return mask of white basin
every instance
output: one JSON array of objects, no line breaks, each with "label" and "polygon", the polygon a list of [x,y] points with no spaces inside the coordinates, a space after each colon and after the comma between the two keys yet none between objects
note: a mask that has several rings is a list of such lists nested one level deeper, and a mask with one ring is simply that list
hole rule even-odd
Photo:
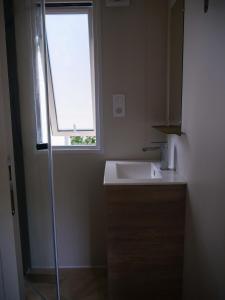
[{"label": "white basin", "polygon": [[117,177],[121,179],[147,179],[160,178],[162,177],[159,170],[154,164],[155,163],[147,162],[118,162],[117,164],[116,162],[116,167]]},{"label": "white basin", "polygon": [[161,184],[159,185],[166,184],[164,185],[171,184],[186,184],[185,180],[177,174],[177,172],[170,170],[160,170],[160,162],[140,161],[106,161],[104,177],[104,185],[152,185]]}]

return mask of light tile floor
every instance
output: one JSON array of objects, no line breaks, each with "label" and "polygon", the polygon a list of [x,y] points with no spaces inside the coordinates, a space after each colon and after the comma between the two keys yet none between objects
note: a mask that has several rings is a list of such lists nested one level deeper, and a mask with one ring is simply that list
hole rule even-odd
[{"label": "light tile floor", "polygon": [[[91,269],[60,269],[60,281],[62,300],[107,300],[107,282],[106,269],[96,268]],[[55,300],[56,298],[55,285],[53,280],[55,276],[44,276],[36,274],[35,277],[28,279],[26,285],[26,300]],[[35,291],[35,290],[39,292],[39,296]],[[41,294],[44,297],[40,297]]]}]

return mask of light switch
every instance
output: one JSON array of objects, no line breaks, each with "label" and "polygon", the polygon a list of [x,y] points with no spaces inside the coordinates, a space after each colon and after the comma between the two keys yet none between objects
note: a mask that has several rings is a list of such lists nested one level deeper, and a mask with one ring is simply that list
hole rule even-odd
[{"label": "light switch", "polygon": [[117,94],[118,95],[113,95],[113,116],[116,117],[125,117],[125,95]]}]

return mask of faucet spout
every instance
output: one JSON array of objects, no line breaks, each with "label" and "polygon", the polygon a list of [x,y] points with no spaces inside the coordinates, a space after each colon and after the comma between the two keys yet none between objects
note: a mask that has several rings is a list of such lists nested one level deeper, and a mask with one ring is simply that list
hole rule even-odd
[{"label": "faucet spout", "polygon": [[158,146],[153,146],[141,148],[143,149],[141,150],[145,152],[148,151],[160,150],[160,169],[163,170],[168,170],[168,146],[167,142],[153,142],[153,144],[158,144]]}]

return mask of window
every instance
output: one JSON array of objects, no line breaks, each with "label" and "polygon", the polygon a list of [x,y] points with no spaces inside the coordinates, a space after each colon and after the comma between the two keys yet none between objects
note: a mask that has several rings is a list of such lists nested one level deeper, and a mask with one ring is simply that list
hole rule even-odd
[{"label": "window", "polygon": [[[95,53],[95,42],[93,26],[93,7],[90,1],[86,3],[62,4],[47,4],[45,11],[46,42],[47,48],[47,68],[49,108],[51,128],[52,142],[52,146],[85,146],[91,148],[99,148],[99,109],[96,85],[97,87],[97,83],[95,63],[96,58]],[[39,113],[39,119],[38,129],[41,133],[42,140],[46,140],[47,133],[46,108],[44,108],[45,99],[44,84],[44,68],[41,41],[40,36],[37,51],[38,89],[39,87],[38,107],[35,111]]]}]

